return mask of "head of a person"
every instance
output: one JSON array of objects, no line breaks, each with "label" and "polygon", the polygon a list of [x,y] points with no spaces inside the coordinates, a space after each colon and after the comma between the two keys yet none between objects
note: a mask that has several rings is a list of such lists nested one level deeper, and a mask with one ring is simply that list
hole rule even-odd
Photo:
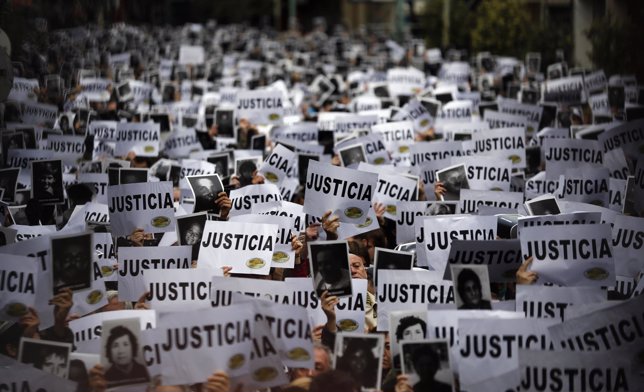
[{"label": "head of a person", "polygon": [[457,280],[458,292],[461,298],[466,305],[476,306],[482,301],[482,287],[479,276],[472,270],[465,268],[459,274]]},{"label": "head of a person", "polygon": [[340,263],[338,260],[338,256],[330,249],[321,249],[317,254],[316,259],[318,266],[319,272],[325,282],[331,283],[335,283],[340,281],[342,277],[342,272]]},{"label": "head of a person", "polygon": [[138,350],[138,344],[135,334],[127,328],[122,326],[118,326],[111,329],[106,345],[106,355],[110,363],[119,366],[128,366],[134,359]]},{"label": "head of a person", "polygon": [[315,377],[322,373],[329,371],[331,368],[331,364],[332,354],[329,348],[317,342],[314,346],[314,368],[309,373],[310,377]]},{"label": "head of a person", "polygon": [[364,259],[357,255],[350,253],[349,256],[349,263],[351,271],[352,278],[361,278],[367,273],[365,272]]},{"label": "head of a person", "polygon": [[62,353],[47,347],[42,350],[40,355],[36,363],[34,364],[36,368],[38,368],[48,373],[56,376],[65,378],[67,376],[66,372],[67,368],[67,361],[66,356]]},{"label": "head of a person", "polygon": [[437,352],[429,346],[424,345],[413,350],[411,354],[411,361],[415,371],[422,381],[426,381],[433,380],[436,373],[440,368],[440,358]]},{"label": "head of a person", "polygon": [[52,164],[48,163],[43,166],[43,170],[41,175],[39,179],[40,186],[42,190],[53,193],[54,191],[54,186],[56,182],[56,178],[57,170]]},{"label": "head of a person", "polygon": [[368,232],[359,234],[352,238],[357,241],[361,248],[366,249],[366,254],[368,255],[368,259],[365,259],[366,265],[370,265],[373,263],[375,254],[375,248],[378,247],[383,248],[387,248],[387,240],[383,230],[379,228]]},{"label": "head of a person", "polygon": [[212,181],[208,178],[200,178],[196,180],[196,191],[197,195],[201,196],[208,199],[212,199],[215,197],[214,192],[214,185]]},{"label": "head of a person", "polygon": [[61,271],[61,277],[65,280],[81,279],[83,271],[88,270],[84,267],[91,261],[85,259],[85,253],[81,245],[74,243],[70,243],[65,246],[62,252],[61,263],[62,266]]},{"label": "head of a person", "polygon": [[196,244],[201,240],[202,232],[201,226],[197,222],[193,222],[187,229],[184,236],[185,238],[185,244],[188,245],[192,245]]},{"label": "head of a person", "polygon": [[370,345],[366,344],[362,341],[355,340],[351,340],[348,344],[342,356],[343,360],[347,365],[353,374],[362,374],[366,372],[371,372],[376,370],[369,368],[375,359]]},{"label": "head of a person", "polygon": [[396,337],[397,341],[403,340],[407,341],[412,340],[420,340],[425,339],[426,331],[426,322],[422,319],[418,317],[414,316],[407,316],[400,319],[399,323],[396,329]]}]

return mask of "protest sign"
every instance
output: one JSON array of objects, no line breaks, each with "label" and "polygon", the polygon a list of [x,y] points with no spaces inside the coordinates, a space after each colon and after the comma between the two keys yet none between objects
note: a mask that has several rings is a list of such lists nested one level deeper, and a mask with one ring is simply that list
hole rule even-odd
[{"label": "protest sign", "polygon": [[368,281],[365,279],[351,279],[352,290],[351,291],[351,296],[339,298],[339,302],[336,305],[336,316],[338,328],[341,332],[365,331],[365,310],[367,306],[367,287]]},{"label": "protest sign", "polygon": [[417,94],[425,87],[425,76],[423,72],[411,67],[406,68],[391,68],[387,70],[387,88],[390,96],[406,95],[408,96]]},{"label": "protest sign", "polygon": [[[363,162],[367,162],[374,165],[384,165],[390,163],[390,159],[381,134],[371,133],[363,136],[345,139],[336,143],[335,150],[337,150],[344,167],[357,161]],[[357,145],[364,148],[362,155],[364,155],[364,160],[355,155],[356,151],[350,151],[351,146],[355,147]]]},{"label": "protest sign", "polygon": [[258,169],[258,174],[260,174],[270,183],[280,186],[286,178],[294,177],[295,175],[296,154],[292,151],[282,145],[278,145],[273,148],[270,154]]},{"label": "protest sign", "polygon": [[65,378],[37,368],[32,364],[24,364],[16,361],[6,356],[3,356],[0,368],[0,389],[8,391],[31,391],[46,392],[69,391],[77,390],[77,382],[69,380]]},{"label": "protest sign", "polygon": [[303,210],[307,214],[319,217],[323,216],[325,212],[330,211],[339,217],[340,222],[359,224],[365,222],[377,184],[378,175],[320,163],[310,160],[305,187],[306,197]]},{"label": "protest sign", "polygon": [[88,100],[92,101],[105,102],[109,101],[111,93],[112,82],[110,79],[100,78],[82,78],[79,82],[81,89],[83,95],[87,97]]},{"label": "protest sign", "polygon": [[421,222],[416,225],[417,243],[417,264],[423,266],[428,266],[438,272],[442,278],[448,260],[450,244],[452,240],[458,239],[465,240],[492,240],[496,238],[497,222],[496,216],[456,216],[452,217],[434,216],[428,216]]},{"label": "protest sign", "polygon": [[378,202],[385,205],[385,216],[390,219],[395,219],[397,212],[397,204],[401,201],[408,202],[416,199],[418,181],[407,177],[396,174],[379,173],[378,177],[378,181],[373,199],[374,202]]},{"label": "protest sign", "polygon": [[108,203],[113,236],[123,236],[131,234],[135,229],[139,228],[149,233],[175,231],[175,224],[172,182],[163,181],[161,182],[153,182],[108,186]]},{"label": "protest sign", "polygon": [[525,258],[530,256],[534,257],[531,270],[539,274],[539,282],[550,282],[566,286],[614,286],[615,274],[615,266],[613,256],[611,227],[606,224],[583,225],[527,227],[523,229],[520,236],[522,252]]},{"label": "protest sign", "polygon": [[191,268],[191,256],[192,250],[191,246],[186,245],[184,246],[160,247],[120,247],[118,254],[118,261],[119,265],[117,278],[119,291],[119,299],[126,301],[137,301],[147,290],[144,280],[144,271],[151,269],[165,270],[184,269]]},{"label": "protest sign", "polygon": [[182,45],[179,49],[179,56],[178,63],[182,65],[194,65],[203,64],[205,59],[205,52],[203,46],[189,45]]},{"label": "protest sign", "polygon": [[449,142],[437,141],[433,142],[425,143],[416,143],[410,147],[410,157],[412,165],[417,166],[421,165],[423,162],[439,160],[443,160],[447,158],[465,156],[462,146],[462,142],[458,141]]},{"label": "protest sign", "polygon": [[54,105],[34,102],[28,101],[24,101],[22,107],[22,121],[26,124],[33,124],[48,127],[53,127],[54,124],[58,115],[58,106]]},{"label": "protest sign", "polygon": [[79,173],[78,180],[79,183],[84,183],[89,185],[91,189],[93,189],[96,196],[96,202],[106,204],[107,200],[108,174],[99,173]]},{"label": "protest sign", "polygon": [[387,316],[390,312],[400,310],[414,310],[427,309],[427,304],[454,304],[453,284],[449,281],[444,281],[441,275],[434,271],[384,270],[379,272],[377,291],[378,312],[377,327],[379,331],[389,331],[389,320]]},{"label": "protest sign", "polygon": [[202,151],[203,149],[194,130],[185,130],[183,131],[174,131],[165,141],[163,145],[163,150],[169,157],[173,158],[186,157],[191,153],[197,151]]},{"label": "protest sign", "polygon": [[373,125],[371,129],[375,133],[381,134],[386,147],[389,152],[393,152],[404,153],[409,151],[409,147],[414,144],[414,132],[413,123],[409,121],[401,121],[397,122],[391,122]]},{"label": "protest sign", "polygon": [[578,103],[585,102],[586,98],[583,76],[579,75],[545,81],[542,85],[542,97],[544,102],[571,103]]},{"label": "protest sign", "polygon": [[402,118],[401,120],[411,120],[413,124],[416,133],[424,132],[430,128],[434,122],[434,119],[426,108],[414,97],[410,99],[408,103],[404,105],[400,113],[404,113],[409,118]]},{"label": "protest sign", "polygon": [[235,117],[238,119],[245,119],[252,123],[266,125],[268,124],[279,125],[283,123],[284,111],[284,96],[279,90],[246,90],[237,92],[235,104]]},{"label": "protest sign", "polygon": [[517,221],[519,236],[522,230],[527,227],[552,226],[587,224],[596,224],[601,222],[601,213],[597,212],[576,212],[572,213],[562,213],[555,215],[525,216],[519,217]]},{"label": "protest sign", "polygon": [[508,370],[519,366],[519,350],[551,350],[553,345],[548,332],[548,327],[557,323],[557,320],[545,320],[515,319],[503,320],[492,318],[464,319],[460,318],[458,322],[459,342],[460,350],[459,367],[460,381],[466,390],[475,390],[475,384],[491,376],[497,376]]},{"label": "protest sign", "polygon": [[157,157],[160,147],[160,124],[152,122],[142,123],[136,123],[118,122],[115,143],[116,141],[115,155],[120,156],[127,156],[130,151],[134,152],[136,156],[147,157]]},{"label": "protest sign", "polygon": [[516,211],[518,207],[522,205],[523,201],[523,194],[520,192],[511,192],[495,191],[481,190],[461,189],[460,194],[459,207],[457,212],[461,214],[472,214],[477,212],[480,206],[490,206],[500,208],[506,208]]},{"label": "protest sign", "polygon": [[472,135],[473,148],[472,153],[487,156],[497,157],[501,159],[509,159],[512,163],[513,168],[526,168],[525,141],[525,127],[509,127],[511,128],[494,129],[484,132],[476,133]]},{"label": "protest sign", "polygon": [[256,224],[235,222],[213,221],[207,221],[204,230],[200,247],[198,263],[199,267],[216,268],[231,266],[233,273],[243,273],[265,275],[269,272],[279,226],[275,224]]},{"label": "protest sign", "polygon": [[602,148],[604,153],[618,148],[622,148],[626,156],[636,160],[639,152],[643,148],[644,142],[644,118],[621,124],[605,131],[598,136],[598,141]]},{"label": "protest sign", "polygon": [[293,219],[286,216],[276,216],[266,215],[249,214],[232,217],[228,220],[231,222],[278,224],[277,240],[274,246],[274,250],[271,262],[271,267],[286,268],[293,268],[295,261],[295,251],[292,250],[293,223]]},{"label": "protest sign", "polygon": [[[487,265],[491,282],[514,282],[516,279],[516,272],[523,262],[519,240],[508,239],[487,241],[479,240],[453,240],[450,249],[449,257],[448,261],[449,265]],[[450,268],[445,268],[444,279],[448,280],[452,278]]]},{"label": "protest sign", "polygon": [[46,236],[56,232],[55,226],[51,225],[37,226],[32,226],[15,224],[10,227],[16,231],[16,235],[15,240],[17,242],[26,241],[37,237]]},{"label": "protest sign", "polygon": [[572,201],[588,203],[602,207],[608,207],[609,203],[609,172],[608,168],[602,167],[596,167],[594,168],[581,166],[580,168],[567,168],[563,177],[563,183],[561,191],[557,196],[561,199]]},{"label": "protest sign", "polygon": [[363,130],[371,130],[372,125],[378,124],[378,120],[377,116],[373,115],[344,114],[336,116],[333,121],[334,123],[334,132],[341,135],[350,134],[353,132]]},{"label": "protest sign", "polygon": [[104,320],[102,325],[101,350],[101,365],[105,370],[104,375],[104,379],[108,388],[112,388],[127,385],[144,384],[150,382],[150,376],[146,368],[142,363],[142,346],[140,343],[140,329],[141,331],[140,319],[136,317],[121,319]]},{"label": "protest sign", "polygon": [[472,117],[473,103],[467,99],[462,101],[453,101],[449,102],[442,106],[439,119],[438,117],[437,125],[446,122],[470,122]]},{"label": "protest sign", "polygon": [[606,302],[606,293],[601,287],[561,287],[526,285],[517,285],[516,302],[516,308],[517,312],[523,312],[527,318],[556,318],[564,321],[571,308],[588,304],[602,303]]},{"label": "protest sign", "polygon": [[[151,362],[160,364],[163,385],[191,384],[205,381],[215,369],[222,369],[233,377],[244,374],[249,370],[249,359],[252,348],[252,337],[254,333],[254,309],[251,303],[242,303],[223,308],[215,308],[205,312],[198,310],[160,314],[156,328],[160,331],[161,340],[150,342],[149,354]],[[189,363],[193,366],[183,366]]]},{"label": "protest sign", "polygon": [[74,340],[74,344],[77,345],[82,342],[99,339],[102,335],[102,326],[104,321],[131,318],[135,317],[140,319],[140,328],[144,330],[156,328],[156,322],[157,318],[155,310],[143,309],[135,310],[118,310],[106,312],[100,312],[70,321],[69,326],[73,334]]},{"label": "protest sign", "polygon": [[249,185],[230,191],[230,198],[232,203],[232,207],[230,212],[230,216],[234,216],[252,213],[258,214],[265,213],[274,208],[280,208],[282,201],[282,196],[278,187],[274,184],[259,184],[255,185]]},{"label": "protest sign", "polygon": [[545,138],[542,146],[546,165],[546,172],[547,178],[556,179],[560,175],[564,174],[566,170],[572,166],[577,167],[597,167],[603,165],[603,155],[597,141],[591,140],[565,139]]},{"label": "protest sign", "polygon": [[197,309],[206,308],[211,306],[209,301],[212,276],[218,276],[223,275],[223,272],[208,268],[190,268],[173,270],[171,275],[167,271],[152,269],[146,271],[143,277],[146,289],[149,293],[148,298],[153,309],[164,311],[176,311],[188,309]]},{"label": "protest sign", "polygon": [[37,289],[40,290],[40,269],[35,258],[23,256],[4,254],[2,257],[3,261],[0,265],[0,308],[2,312],[0,318],[4,320],[15,320],[27,314],[30,307],[34,307],[37,299],[36,293]]},{"label": "protest sign", "polygon": [[57,294],[63,289],[68,288],[74,291],[90,288],[92,280],[92,256],[94,252],[93,240],[91,231],[71,234],[59,235],[50,237],[51,243],[52,276],[53,282],[53,293]]},{"label": "protest sign", "polygon": [[335,369],[345,372],[351,375],[356,385],[359,385],[361,390],[365,389],[370,390],[377,389],[380,384],[381,372],[373,372],[373,369],[380,369],[382,364],[384,345],[384,336],[371,334],[357,333],[342,333],[337,336],[335,344],[333,365]]},{"label": "protest sign", "polygon": [[30,79],[19,77],[14,77],[11,89],[7,98],[8,100],[13,101],[26,101],[28,100],[35,101],[37,98],[36,94],[34,90],[39,88],[39,83],[38,79]]},{"label": "protest sign", "polygon": [[581,390],[591,392],[596,392],[609,390],[614,391],[631,391],[637,388],[631,380],[629,359],[616,355],[612,355],[605,353],[579,353],[562,351],[554,355],[551,351],[533,350],[520,350],[519,355],[521,382],[519,386],[520,391],[533,392],[541,392],[551,390]]},{"label": "protest sign", "polygon": [[608,208],[615,211],[619,212],[623,210],[623,201],[625,197],[625,193],[626,189],[627,181],[613,178],[609,178],[609,199]]},{"label": "protest sign", "polygon": [[470,156],[466,157],[451,158],[451,165],[461,164],[465,164],[469,189],[476,190],[502,191],[506,192],[510,191],[511,176],[512,170],[512,164],[509,160],[478,156]]},{"label": "protest sign", "polygon": [[616,275],[635,277],[644,268],[644,250],[643,246],[644,236],[644,218],[621,215],[617,215],[612,228],[612,243],[614,254]]}]

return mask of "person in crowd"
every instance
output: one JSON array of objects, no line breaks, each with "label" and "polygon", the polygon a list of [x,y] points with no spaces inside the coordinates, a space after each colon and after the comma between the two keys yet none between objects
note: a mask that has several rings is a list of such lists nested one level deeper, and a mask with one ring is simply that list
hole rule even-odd
[{"label": "person in crowd", "polygon": [[105,372],[105,378],[110,386],[115,386],[124,383],[136,383],[149,381],[149,377],[147,369],[144,365],[139,363],[136,359],[138,355],[139,345],[137,337],[127,327],[121,326],[117,326],[110,330],[105,349],[106,356],[111,365]]}]

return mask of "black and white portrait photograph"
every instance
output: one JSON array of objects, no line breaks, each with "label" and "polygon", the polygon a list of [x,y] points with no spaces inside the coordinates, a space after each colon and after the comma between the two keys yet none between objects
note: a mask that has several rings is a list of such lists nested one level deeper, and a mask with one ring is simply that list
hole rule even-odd
[{"label": "black and white portrait photograph", "polygon": [[215,115],[215,122],[217,126],[217,135],[220,137],[231,138],[235,138],[234,115],[234,110],[216,110]]},{"label": "black and white portrait photograph", "polygon": [[4,192],[1,200],[9,203],[13,203],[15,201],[16,187],[18,177],[20,172],[20,168],[8,168],[6,169],[0,169],[0,188],[4,188]]},{"label": "black and white portrait photograph", "polygon": [[530,215],[536,216],[545,215],[556,215],[560,213],[560,209],[556,197],[552,196],[540,197],[536,198],[525,203],[526,210],[528,211]]},{"label": "black and white portrait photograph", "polygon": [[377,278],[380,271],[385,270],[411,270],[413,265],[414,254],[410,252],[400,251],[377,247],[376,246],[374,253],[374,259],[375,277],[374,282],[377,286]]},{"label": "black and white portrait photograph", "polygon": [[111,186],[115,185],[119,185],[120,181],[120,168],[118,167],[109,167],[107,168],[108,180],[108,185]]},{"label": "black and white portrait photograph", "polygon": [[93,245],[92,232],[60,236],[51,238],[51,252],[53,271],[53,282],[54,294],[58,293],[61,289],[70,288],[75,291],[90,288],[91,284]]},{"label": "black and white portrait photograph", "polygon": [[420,341],[426,339],[428,334],[427,327],[427,310],[405,310],[403,311],[392,311],[389,315],[389,323],[391,352],[393,367],[400,369],[402,358],[400,349],[402,341]]},{"label": "black and white portrait photograph", "polygon": [[451,202],[436,202],[429,204],[424,213],[425,216],[448,215],[452,215],[456,213],[458,202]]},{"label": "black and white portrait photograph", "polygon": [[31,149],[36,149],[37,147],[37,142],[35,130],[34,128],[23,128],[15,130],[18,133],[22,133],[23,135],[24,144],[24,148]]},{"label": "black and white portrait photograph", "polygon": [[328,291],[329,295],[338,296],[349,296],[352,294],[351,275],[349,267],[348,246],[347,241],[319,241],[321,242],[308,243],[311,269],[311,275],[313,278],[314,286],[317,296],[320,297],[324,291]]},{"label": "black and white portrait photograph", "polygon": [[229,175],[229,163],[230,155],[227,153],[217,153],[219,154],[214,154],[206,158],[207,162],[211,163],[211,164],[215,165],[215,172],[221,176],[221,177],[225,177]]},{"label": "black and white portrait photograph", "polygon": [[64,196],[62,160],[45,160],[43,161],[32,161],[32,197],[45,205],[58,204],[62,204],[65,200]]},{"label": "black and white portrait photograph", "polygon": [[403,342],[401,346],[402,358],[402,371],[408,378],[408,383],[412,386],[414,391],[451,392],[454,378],[449,357],[449,347],[446,341],[438,341],[423,340],[419,341],[409,341]]},{"label": "black and white portrait photograph", "polygon": [[68,378],[69,360],[72,345],[69,343],[65,343],[39,339],[26,338],[22,337],[20,341],[18,360],[23,363],[32,365],[36,368],[61,378]]},{"label": "black and white portrait photograph", "polygon": [[436,171],[436,177],[437,181],[442,183],[445,191],[441,196],[441,200],[460,200],[460,189],[469,189],[469,185],[466,173],[466,168],[464,164],[460,164],[458,165],[451,166],[441,170]]},{"label": "black and white portrait photograph", "polygon": [[148,382],[150,378],[148,371],[143,361],[142,354],[142,349],[140,341],[140,318],[125,319],[109,320],[103,321],[101,339],[101,363],[104,369],[104,373],[108,388],[125,385],[139,384]]},{"label": "black and white portrait photograph", "polygon": [[16,223],[15,222],[11,211],[9,207],[8,203],[0,201],[0,222],[2,226],[7,227],[11,226]]},{"label": "black and white portrait photograph", "polygon": [[119,168],[119,185],[127,184],[140,183],[144,183],[148,181],[148,169],[140,168]]},{"label": "black and white portrait photograph", "polygon": [[312,160],[319,161],[320,157],[316,154],[308,154],[300,153],[297,155],[298,163],[298,175],[299,183],[303,185],[306,181],[306,177],[308,168],[309,161]]},{"label": "black and white portrait photograph", "polygon": [[215,201],[218,197],[218,193],[223,192],[223,185],[218,174],[212,174],[214,175],[192,176],[186,177],[193,193],[195,200],[194,212],[208,211],[216,216],[219,214],[219,208]]},{"label": "black and white portrait photograph", "polygon": [[255,135],[251,137],[251,139],[250,148],[253,150],[257,150],[264,151],[266,147],[266,135]]},{"label": "black and white portrait photograph", "polygon": [[476,309],[489,310],[492,308],[491,303],[492,296],[491,294],[489,276],[487,265],[450,265],[451,270],[457,309],[469,310]]},{"label": "black and white portrait photograph", "polygon": [[342,166],[347,167],[353,167],[357,166],[361,162],[367,162],[365,149],[363,144],[357,144],[343,148],[338,151],[342,165]]},{"label": "black and white portrait photograph", "polygon": [[363,390],[367,389],[378,389],[380,385],[381,372],[377,370],[381,368],[384,348],[384,335],[377,334],[341,333],[336,336],[335,357],[334,361],[336,370],[341,370],[352,376],[354,380]]},{"label": "black and white portrait photograph", "polygon": [[251,184],[252,179],[257,170],[260,166],[262,162],[262,157],[252,157],[250,158],[241,158],[235,159],[235,173],[239,180],[241,186],[243,186]]},{"label": "black and white portrait photograph", "polygon": [[192,245],[192,260],[197,260],[199,251],[200,243],[202,238],[203,232],[207,218],[207,211],[191,214],[178,217],[176,219],[177,236],[179,245]]}]

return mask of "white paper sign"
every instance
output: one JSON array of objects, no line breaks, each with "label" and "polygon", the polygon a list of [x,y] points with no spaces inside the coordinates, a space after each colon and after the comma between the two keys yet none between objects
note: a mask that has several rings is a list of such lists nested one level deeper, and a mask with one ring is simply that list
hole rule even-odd
[{"label": "white paper sign", "polygon": [[375,192],[378,176],[377,174],[363,172],[346,168],[334,166],[313,161],[309,161],[305,189],[306,195],[303,212],[313,216],[322,217],[326,211],[330,211],[339,217],[340,222],[359,224],[366,220],[367,212],[371,207],[371,201]]},{"label": "white paper sign", "polygon": [[523,193],[519,192],[486,191],[481,190],[461,189],[460,193],[459,208],[457,212],[461,214],[472,214],[478,211],[479,206],[490,206],[498,208],[503,208],[515,210],[523,203]]},{"label": "white paper sign", "polygon": [[31,257],[3,254],[0,266],[0,312],[0,319],[17,321],[22,316],[28,313],[30,307],[34,306],[37,298],[36,291],[40,290],[39,281],[40,276],[39,271],[40,269],[36,259]]},{"label": "white paper sign", "polygon": [[203,64],[205,59],[205,52],[203,46],[196,46],[182,45],[179,49],[179,64],[184,65],[194,65]]},{"label": "white paper sign", "polygon": [[258,184],[256,185],[249,185],[230,191],[230,198],[232,203],[232,207],[230,213],[231,216],[241,215],[251,213],[264,213],[281,206],[282,196],[279,188],[273,184]]},{"label": "white paper sign", "polygon": [[411,67],[409,68],[391,68],[387,70],[387,86],[390,96],[406,95],[406,96],[418,94],[425,87],[425,74],[421,71]]},{"label": "white paper sign", "polygon": [[[162,376],[162,384],[167,385],[192,384],[205,381],[211,375],[214,369],[221,369],[233,377],[245,374],[248,370],[250,353],[252,349],[252,338],[254,331],[254,310],[251,303],[236,304],[233,308],[215,308],[205,312],[201,310],[180,312],[164,313],[160,315],[157,325],[157,330],[164,331],[159,335],[164,338],[151,344],[157,356],[154,361],[160,363]],[[179,338],[190,335],[185,339]]]},{"label": "white paper sign", "polygon": [[274,148],[258,169],[258,174],[261,174],[267,182],[280,186],[286,178],[294,177],[296,168],[296,153],[292,151],[280,144]]},{"label": "white paper sign", "polygon": [[[118,277],[119,299],[126,301],[137,301],[147,290],[144,280],[144,271],[151,269],[162,270],[187,269],[191,267],[191,259],[192,247],[188,245],[186,246],[156,247],[120,247],[118,254]],[[169,274],[173,274],[175,271],[165,271]]]},{"label": "white paper sign", "polygon": [[607,224],[596,224],[592,225],[582,225],[529,227],[523,228],[520,236],[522,252],[526,258],[530,255],[534,257],[531,269],[539,274],[539,282],[550,282],[565,286],[613,286],[615,282],[615,266],[613,256],[611,227]]},{"label": "white paper sign", "polygon": [[102,326],[103,321],[124,319],[129,318],[140,318],[141,330],[152,329],[156,327],[156,322],[157,318],[155,310],[143,309],[135,310],[120,310],[105,312],[101,312],[85,316],[69,322],[69,327],[74,335],[74,344],[91,340],[101,339]]},{"label": "white paper sign", "polygon": [[516,312],[524,312],[526,318],[554,318],[564,321],[572,308],[588,304],[593,304],[604,303],[607,299],[605,290],[600,287],[559,287],[532,285],[517,285],[516,300]]},{"label": "white paper sign", "polygon": [[279,90],[253,90],[251,91],[239,91],[236,96],[235,109],[235,115],[237,119],[246,119],[252,123],[265,125],[269,124],[278,125],[282,124],[284,115],[284,96]]},{"label": "white paper sign", "polygon": [[542,147],[546,165],[546,172],[547,178],[554,179],[565,173],[567,168],[584,166],[592,168],[603,165],[603,156],[598,142],[594,140],[545,138]]},{"label": "white paper sign", "polygon": [[521,127],[511,127],[513,128],[492,129],[488,131],[476,133],[472,135],[473,149],[473,154],[480,154],[486,156],[493,156],[502,159],[508,159],[512,162],[513,168],[526,168],[525,141],[525,128]]},{"label": "white paper sign", "polygon": [[278,224],[256,224],[236,222],[207,221],[204,230],[200,246],[198,263],[199,267],[216,268],[231,266],[233,273],[243,273],[263,275],[267,275],[269,272],[278,230]]},{"label": "white paper sign", "polygon": [[119,122],[117,125],[116,143],[115,154],[118,156],[127,156],[131,150],[138,156],[145,157],[157,157],[160,147],[160,124],[152,122],[142,123],[123,123]]},{"label": "white paper sign", "polygon": [[162,311],[177,311],[189,309],[198,309],[211,307],[210,299],[211,281],[214,276],[221,276],[224,272],[206,268],[175,269],[170,275],[167,271],[153,269],[147,270],[144,276],[144,281],[146,289],[149,293],[149,299],[151,308]]},{"label": "white paper sign", "polygon": [[612,244],[614,252],[616,275],[635,277],[644,269],[644,218],[638,217],[626,216],[621,214],[616,217],[612,230]]},{"label": "white paper sign", "polygon": [[454,304],[454,294],[452,282],[443,280],[442,275],[432,271],[400,270],[382,270],[378,272],[377,301],[378,305],[377,320],[377,330],[382,331],[389,331],[389,313],[393,311],[406,310],[416,310],[427,309],[428,304]]},{"label": "white paper sign", "polygon": [[108,186],[108,203],[113,236],[123,236],[131,234],[137,227],[148,233],[155,233],[175,231],[175,224],[172,181],[140,183]]}]

